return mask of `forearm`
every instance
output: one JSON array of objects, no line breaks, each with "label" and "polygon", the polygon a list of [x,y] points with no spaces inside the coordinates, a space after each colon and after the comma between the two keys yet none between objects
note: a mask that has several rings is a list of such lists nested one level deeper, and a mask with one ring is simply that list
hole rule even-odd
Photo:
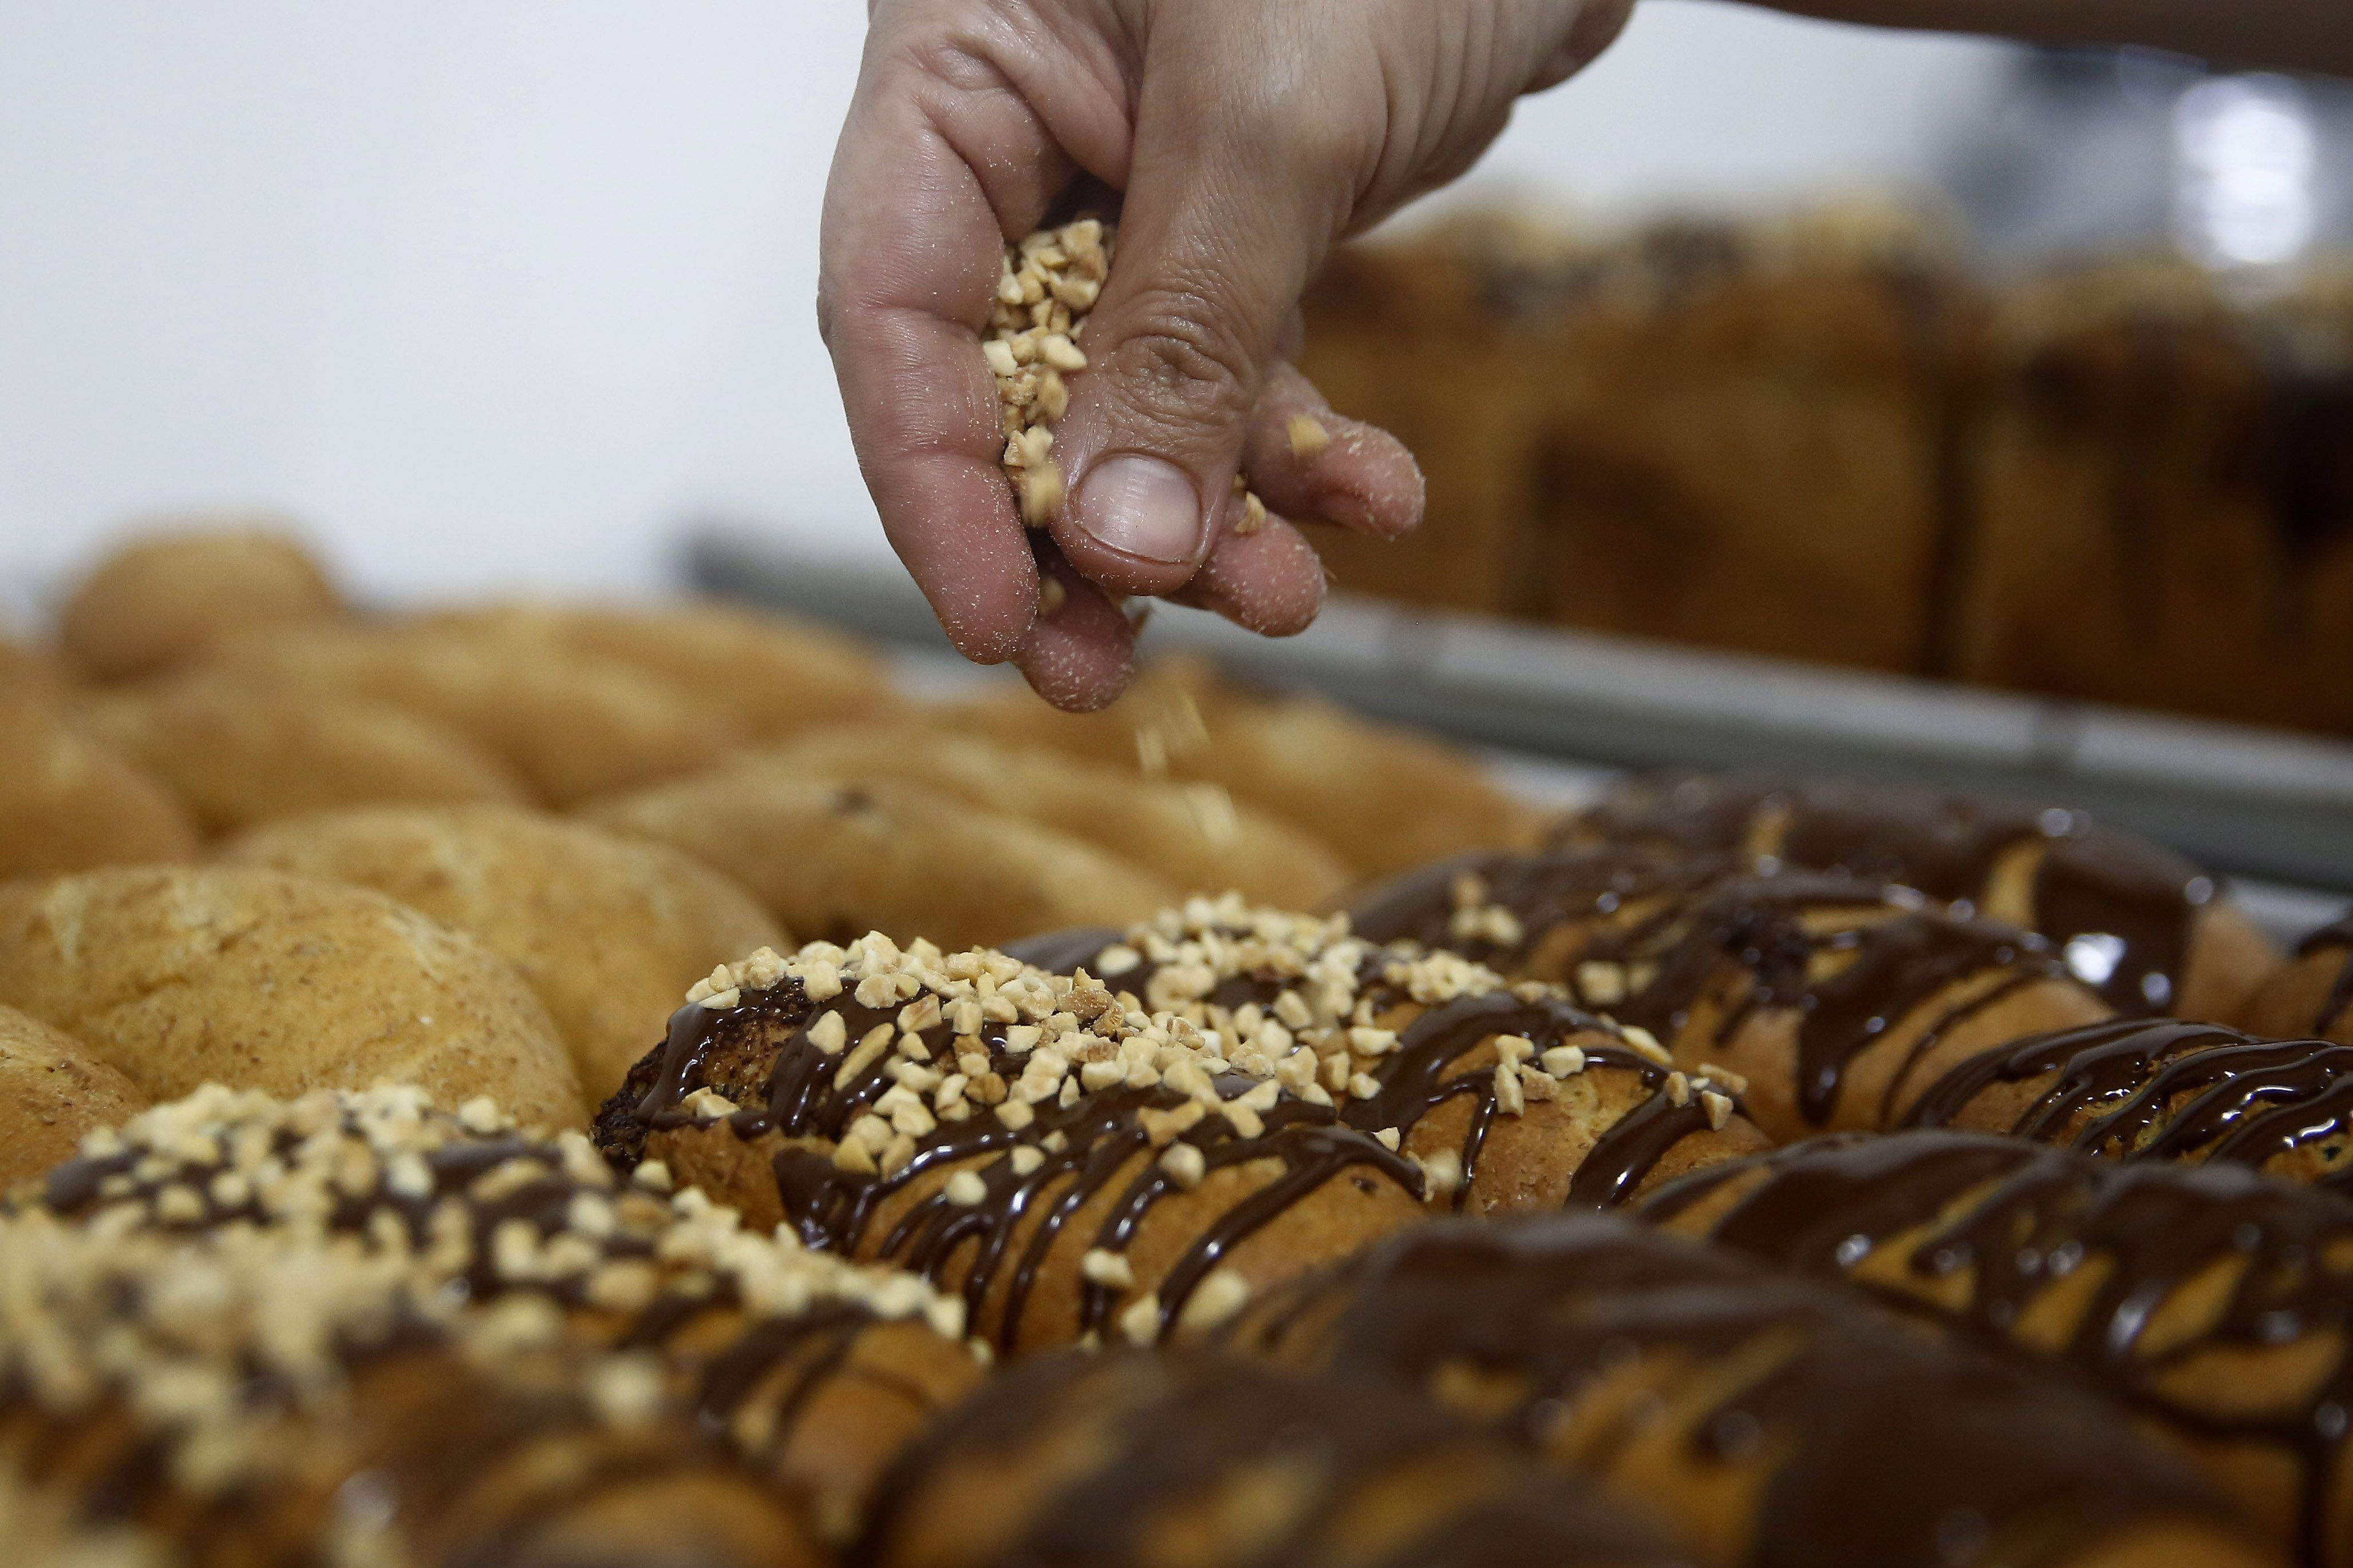
[{"label": "forearm", "polygon": [[2225,62],[2353,75],[2353,5],[2347,0],[1753,0],[1778,9],[1828,18],[1902,27],[2000,34],[2038,42],[2135,44],[2173,50]]}]

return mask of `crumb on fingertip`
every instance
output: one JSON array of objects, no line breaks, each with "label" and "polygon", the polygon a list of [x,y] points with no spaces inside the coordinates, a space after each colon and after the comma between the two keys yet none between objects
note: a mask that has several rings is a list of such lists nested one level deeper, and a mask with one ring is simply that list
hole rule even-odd
[{"label": "crumb on fingertip", "polygon": [[1312,460],[1329,447],[1332,438],[1329,431],[1320,421],[1311,416],[1301,414],[1290,417],[1286,425],[1286,433],[1291,451],[1295,458]]}]

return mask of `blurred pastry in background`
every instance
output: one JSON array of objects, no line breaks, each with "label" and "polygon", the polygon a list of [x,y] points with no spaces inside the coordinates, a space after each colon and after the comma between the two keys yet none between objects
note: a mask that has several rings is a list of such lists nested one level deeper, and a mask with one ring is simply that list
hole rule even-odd
[{"label": "blurred pastry in background", "polygon": [[0,1195],[73,1156],[84,1135],[98,1129],[121,1125],[148,1102],[125,1076],[98,1058],[74,1038],[15,1008],[0,1005]]},{"label": "blurred pastry in background", "polygon": [[81,727],[56,696],[32,684],[0,685],[0,752],[8,761],[0,770],[0,879],[47,874],[111,865],[190,859],[199,847],[195,823],[173,792]]},{"label": "blurred pastry in background", "polygon": [[2316,1034],[2340,1043],[2353,1044],[2353,911],[2315,932],[2301,944],[2295,956],[2274,973],[2249,1001],[2244,1013],[2247,1027],[2259,1032],[2285,1036]]},{"label": "blurred pastry in background", "polygon": [[77,586],[60,612],[58,637],[61,649],[78,668],[93,679],[114,680],[144,675],[206,657],[226,638],[260,628],[330,621],[345,614],[344,604],[321,564],[297,540],[290,523],[277,517],[198,517],[151,521],[92,568]]}]

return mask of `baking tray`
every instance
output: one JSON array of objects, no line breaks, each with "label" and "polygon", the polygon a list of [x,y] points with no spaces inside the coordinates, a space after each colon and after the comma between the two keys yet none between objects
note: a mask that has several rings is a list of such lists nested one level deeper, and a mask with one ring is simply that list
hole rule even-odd
[{"label": "baking tray", "polygon": [[[1208,614],[1156,605],[1145,630],[1147,650],[1194,649],[1249,679],[1317,691],[1367,713],[1422,727],[1472,744],[1601,768],[1691,767],[1912,783],[2066,804],[2164,842],[2221,872],[2296,885],[2327,898],[2353,895],[2353,745],[2327,738],[1503,621],[1335,595],[1309,633],[1282,641],[1252,637]],[[683,564],[695,587],[832,623],[904,649],[946,650],[925,603],[901,572],[797,553],[752,529],[719,523],[690,529]]]}]

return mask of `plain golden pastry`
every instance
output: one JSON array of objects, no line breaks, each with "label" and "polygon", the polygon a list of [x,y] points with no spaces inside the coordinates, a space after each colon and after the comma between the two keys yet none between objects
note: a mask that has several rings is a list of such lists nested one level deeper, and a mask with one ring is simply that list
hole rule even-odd
[{"label": "plain golden pastry", "polygon": [[1534,1568],[1684,1564],[1657,1535],[1587,1489],[1539,1470],[1503,1441],[1463,1426],[1420,1401],[1199,1353],[1110,1352],[1034,1357],[986,1385],[912,1447],[882,1489],[873,1520],[849,1561],[860,1568],[993,1568],[1028,1563],[1099,1568],[1418,1568],[1456,1563]]},{"label": "plain golden pastry", "polygon": [[2070,967],[2120,1013],[2225,1020],[2278,963],[2277,950],[2242,912],[2219,898],[2215,881],[2173,853],[2141,838],[2096,826],[2084,813],[1980,800],[1904,786],[1837,784],[1800,785],[1756,778],[1682,775],[1632,780],[1556,830],[1556,843],[1651,845],[1684,852],[1731,852],[1799,867],[1840,871],[1907,886],[1970,912],[2039,932],[2052,941]]},{"label": "plain golden pastry", "polygon": [[400,707],[300,684],[198,668],[142,687],[113,689],[92,699],[79,711],[93,731],[164,784],[189,807],[203,832],[216,836],[304,813],[371,804],[521,803],[531,795],[515,771],[450,726]]},{"label": "plain golden pastry", "polygon": [[534,1142],[484,1099],[446,1113],[406,1088],[281,1100],[214,1087],[96,1136],[0,1222],[0,1249],[17,1271],[1,1316],[0,1456],[34,1489],[90,1515],[127,1517],[169,1537],[194,1563],[271,1562],[817,1564],[854,1524],[880,1472],[932,1412],[972,1387],[980,1367],[958,1338],[960,1310],[906,1277],[856,1268],[745,1229],[695,1192],[671,1195],[650,1167],[622,1183],[576,1132]]},{"label": "plain golden pastry", "polygon": [[748,737],[781,738],[818,724],[869,720],[904,708],[881,659],[852,639],[818,625],[710,600],[641,607],[519,603],[436,612],[427,621],[628,666],[670,686],[682,703],[697,706],[723,692],[728,713]]},{"label": "plain golden pastry", "polygon": [[747,753],[735,764],[849,784],[915,784],[956,796],[984,809],[1023,817],[1082,839],[1158,875],[1179,893],[1239,893],[1247,900],[1293,909],[1312,908],[1341,890],[1352,873],[1325,846],[1273,814],[1237,800],[1218,785],[1145,779],[1131,770],[1061,752],[1041,752],[915,722],[884,722],[818,729],[775,748]]},{"label": "plain golden pastry", "polygon": [[60,658],[45,647],[37,647],[0,634],[0,692],[41,692],[63,697],[74,685],[73,679]]},{"label": "plain golden pastry", "polygon": [[741,742],[745,732],[729,709],[723,690],[683,695],[672,684],[610,658],[459,626],[392,622],[304,628],[239,637],[216,649],[216,661],[246,674],[406,708],[458,730],[517,773],[542,799],[558,805],[696,772]]},{"label": "plain golden pastry", "polygon": [[508,963],[473,939],[373,890],[253,867],[128,868],[0,886],[0,1000],[72,1036],[153,1100],[186,1094],[209,1080],[287,1095],[320,1088],[363,1088],[384,1079],[413,1083],[451,1103],[488,1093],[535,1125],[576,1125],[582,1118],[580,1083],[546,1010]]},{"label": "plain golden pastry", "polygon": [[1711,1068],[1746,1084],[1744,1106],[1758,1125],[1780,1142],[1821,1131],[1893,1126],[1923,1089],[1954,1064],[2033,1033],[2105,1019],[2112,1010],[2070,973],[2043,939],[2001,923],[1955,915],[1910,889],[1831,872],[1753,870],[1734,856],[1684,858],[1633,847],[1458,857],[1369,889],[1349,906],[1356,929],[1370,940],[1450,948],[1511,976],[1561,983],[1578,1005],[1652,1033],[1687,1071]]},{"label": "plain golden pastry", "polygon": [[918,784],[842,784],[770,770],[729,768],[585,806],[580,817],[607,830],[667,844],[728,875],[751,890],[789,931],[845,942],[871,929],[925,932],[945,947],[981,945],[1073,925],[1120,923],[1143,917],[1178,896],[1162,878],[1078,838],[1018,816],[976,808],[960,798]]},{"label": "plain golden pastry", "polygon": [[789,958],[761,952],[703,981],[598,1121],[599,1142],[619,1163],[650,1155],[762,1226],[793,1225],[812,1247],[904,1266],[964,1296],[977,1331],[1009,1351],[1111,1337],[1143,1342],[1213,1326],[1259,1289],[1422,1217],[1427,1209],[1609,1205],[1669,1174],[1763,1144],[1713,1080],[1685,1075],[1538,987],[1524,997],[1449,954],[1396,962],[1320,921],[1198,900],[1127,949],[1103,952],[1103,977],[1044,971],[986,949],[949,954],[871,933],[846,948],[815,943]]},{"label": "plain golden pastry", "polygon": [[1842,1280],[2111,1397],[2185,1454],[2261,1528],[2249,1535],[2315,1568],[2353,1563],[2353,1446],[2346,1441],[2353,1397],[2353,1206],[2217,1160],[2198,1166],[2094,1160],[2010,1138],[1919,1131],[1893,1136],[1827,1138],[1696,1173],[1660,1190],[1641,1213],[1650,1222],[1802,1272]]},{"label": "plain golden pastry", "polygon": [[62,608],[58,633],[64,652],[80,669],[100,679],[121,679],[199,659],[227,637],[260,628],[332,620],[344,614],[343,603],[320,564],[287,533],[273,526],[238,526],[226,521],[213,526],[185,526],[134,536],[102,561],[79,584]]},{"label": "plain golden pastry", "polygon": [[122,1074],[94,1058],[79,1041],[14,1008],[0,1005],[0,1193],[71,1156],[83,1135],[98,1128],[117,1125],[144,1107],[148,1101]]},{"label": "plain golden pastry", "polygon": [[82,730],[50,694],[31,688],[0,686],[0,752],[8,761],[0,771],[0,878],[29,876],[111,865],[189,859],[198,851],[198,837],[190,815],[171,791]]},{"label": "plain golden pastry", "polygon": [[2267,979],[2250,999],[2242,1016],[2249,1029],[2274,1035],[2318,1034],[2338,1043],[2353,1044],[2353,912],[2310,935],[2299,947],[2296,955]]},{"label": "plain golden pastry", "polygon": [[1524,1442],[1550,1466],[1593,1481],[1711,1568],[1936,1568],[1951,1563],[2205,1568],[2277,1562],[2183,1465],[2137,1437],[2125,1414],[2043,1373],[2030,1374],[1888,1321],[1847,1291],[1608,1217],[1557,1216],[1425,1226],[1253,1303],[1223,1338],[1234,1347],[1290,1369],[1348,1383],[1402,1386]]},{"label": "plain golden pastry", "polygon": [[1261,694],[1223,680],[1198,661],[1169,660],[1147,669],[1123,699],[1094,715],[1065,715],[1026,690],[978,698],[941,710],[942,721],[1017,745],[1052,747],[1139,769],[1145,775],[1212,784],[1293,825],[1335,851],[1360,875],[1387,874],[1472,847],[1516,846],[1533,841],[1539,819],[1532,810],[1496,784],[1472,758],[1413,731],[1374,723],[1314,699]]},{"label": "plain golden pastry", "polygon": [[2219,1026],[2160,1019],[2121,1019],[2029,1037],[1956,1065],[1917,1097],[1904,1118],[1905,1126],[1960,1128],[2026,1139],[2094,1155],[2134,1161],[2211,1161],[2253,1166],[2276,1180],[2353,1192],[2353,1047],[2322,1039],[2266,1039]]},{"label": "plain golden pastry", "polygon": [[223,851],[227,860],[371,888],[477,938],[509,963],[545,1005],[570,1051],[591,1113],[661,1032],[681,994],[714,965],[761,946],[785,946],[782,930],[745,890],[704,865],[668,847],[511,806],[379,807],[292,819],[243,836]]}]

